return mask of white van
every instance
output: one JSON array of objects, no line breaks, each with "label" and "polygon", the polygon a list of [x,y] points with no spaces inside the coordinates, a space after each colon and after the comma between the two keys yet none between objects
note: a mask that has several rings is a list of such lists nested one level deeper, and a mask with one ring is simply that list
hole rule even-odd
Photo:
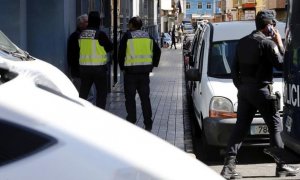
[{"label": "white van", "polygon": [[[203,156],[207,157],[218,152],[219,153],[220,147],[226,147],[231,132],[236,122],[237,102],[237,90],[233,83],[231,76],[231,65],[235,55],[235,51],[238,40],[247,35],[256,29],[254,21],[241,21],[237,22],[206,23],[203,27],[203,31],[199,35],[198,46],[191,58],[193,59],[193,66],[186,74],[188,80],[192,81],[191,85],[189,90],[198,124],[201,130],[201,144]],[[264,146],[269,144],[268,128],[258,112],[252,122],[251,128],[243,144],[247,146]],[[274,91],[282,92],[282,72],[274,71]],[[284,37],[284,30],[285,24],[279,22],[276,28],[279,28],[282,37]],[[281,108],[280,113],[283,113]]]}]

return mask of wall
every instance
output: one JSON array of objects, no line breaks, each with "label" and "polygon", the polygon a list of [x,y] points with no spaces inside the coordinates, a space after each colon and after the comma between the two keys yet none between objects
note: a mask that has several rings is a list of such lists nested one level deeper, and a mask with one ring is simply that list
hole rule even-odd
[{"label": "wall", "polygon": [[[16,44],[20,46],[21,44],[22,29],[21,18],[21,12],[20,1],[18,0],[10,1],[12,0],[1,0],[0,13],[0,30],[7,36]],[[26,43],[22,41],[22,48],[26,48]]]},{"label": "wall", "polygon": [[52,64],[65,72],[67,68],[66,53],[66,44],[69,34],[75,30],[76,18],[76,0],[5,0],[1,0],[0,13],[0,22],[1,20],[0,28],[16,45],[25,50],[35,57],[42,59]]}]

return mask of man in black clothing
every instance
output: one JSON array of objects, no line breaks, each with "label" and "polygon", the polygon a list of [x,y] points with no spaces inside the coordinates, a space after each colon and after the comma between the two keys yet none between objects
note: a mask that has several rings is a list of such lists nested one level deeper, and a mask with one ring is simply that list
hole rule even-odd
[{"label": "man in black clothing", "polygon": [[96,105],[104,110],[106,105],[107,91],[107,67],[108,57],[107,53],[113,50],[113,46],[111,42],[107,36],[104,32],[99,30],[100,22],[100,17],[99,12],[95,11],[89,12],[88,21],[88,26],[86,30],[82,31],[78,40],[78,50],[80,69],[80,75],[81,83],[79,95],[82,98],[87,99],[90,89],[93,83],[95,84],[97,93],[96,101]]},{"label": "man in black clothing", "polygon": [[[221,173],[222,176],[227,179],[240,179],[241,175],[235,171],[237,154],[248,131],[249,131],[252,120],[258,110],[262,116],[268,128],[270,135],[270,145],[273,147],[284,148],[280,133],[282,130],[282,125],[278,110],[275,105],[278,100],[272,91],[273,75],[273,67],[279,70],[282,70],[284,49],[279,31],[274,28],[276,25],[275,12],[270,10],[259,11],[255,20],[257,30],[254,31],[249,35],[241,39],[237,46],[235,59],[233,63],[232,70],[233,81],[238,91],[238,100],[237,121],[228,143],[224,166]],[[277,163],[276,172],[276,176],[291,176],[296,174],[299,172],[299,168],[288,165],[283,162],[276,162]]]},{"label": "man in black clothing", "polygon": [[171,37],[172,43],[170,49],[172,49],[173,44],[176,50],[177,49],[176,46],[176,38],[175,29],[175,25],[173,25],[173,28],[171,33]]},{"label": "man in black clothing", "polygon": [[140,17],[132,17],[129,22],[129,30],[125,33],[120,42],[119,49],[118,58],[120,69],[124,71],[124,86],[125,96],[126,102],[125,102],[127,113],[128,114],[126,118],[129,122],[135,123],[137,121],[136,116],[136,105],[135,96],[137,91],[140,96],[145,127],[146,130],[151,131],[152,127],[152,112],[150,99],[149,97],[150,93],[150,89],[149,85],[150,81],[149,74],[152,71],[153,67],[157,67],[159,63],[161,52],[160,48],[153,38],[146,32],[141,30],[142,26],[142,21]]},{"label": "man in black clothing", "polygon": [[75,51],[78,51],[78,39],[81,32],[87,28],[88,22],[88,15],[86,14],[84,14],[77,17],[76,27],[77,25],[76,31],[72,33],[69,37],[67,45],[67,59],[69,70],[69,72],[71,80],[79,92],[80,85],[80,81],[79,64],[79,54]]}]

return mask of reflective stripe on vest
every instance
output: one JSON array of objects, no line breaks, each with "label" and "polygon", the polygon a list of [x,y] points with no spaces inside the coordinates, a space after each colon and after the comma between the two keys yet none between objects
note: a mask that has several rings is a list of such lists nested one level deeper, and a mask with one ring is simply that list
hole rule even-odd
[{"label": "reflective stripe on vest", "polygon": [[[81,36],[79,40],[80,53],[79,64],[82,65],[105,65],[107,62],[107,55],[105,50],[104,47],[99,44],[98,39],[93,39],[95,38],[95,33],[97,31],[92,30],[88,30],[86,31],[91,31],[93,33],[92,36],[90,32],[90,34],[86,33],[82,35]],[[86,34],[88,34],[88,36],[83,36]]]},{"label": "reflective stripe on vest", "polygon": [[144,65],[152,65],[152,57],[153,41],[151,40],[153,39],[141,37],[143,38],[135,37],[137,38],[129,39],[128,38],[126,52],[126,56],[124,64],[125,67],[131,66]]}]

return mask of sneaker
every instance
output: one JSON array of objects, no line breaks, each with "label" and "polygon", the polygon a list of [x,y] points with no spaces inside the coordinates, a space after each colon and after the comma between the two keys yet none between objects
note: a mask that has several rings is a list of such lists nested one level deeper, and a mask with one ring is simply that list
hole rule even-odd
[{"label": "sneaker", "polygon": [[221,173],[221,176],[228,180],[233,179],[240,179],[242,178],[241,174],[235,171],[235,169],[232,169],[227,166],[224,166]]},{"label": "sneaker", "polygon": [[299,173],[300,169],[299,167],[293,166],[286,164],[279,164],[278,166],[277,164],[276,171],[276,176],[279,177],[294,176],[298,173]]},{"label": "sneaker", "polygon": [[226,157],[225,160],[224,166],[220,174],[222,174],[220,175],[226,179],[241,179],[242,177],[242,175],[240,173],[236,172],[235,167],[236,169],[236,157],[234,156],[228,156],[230,157]]}]

